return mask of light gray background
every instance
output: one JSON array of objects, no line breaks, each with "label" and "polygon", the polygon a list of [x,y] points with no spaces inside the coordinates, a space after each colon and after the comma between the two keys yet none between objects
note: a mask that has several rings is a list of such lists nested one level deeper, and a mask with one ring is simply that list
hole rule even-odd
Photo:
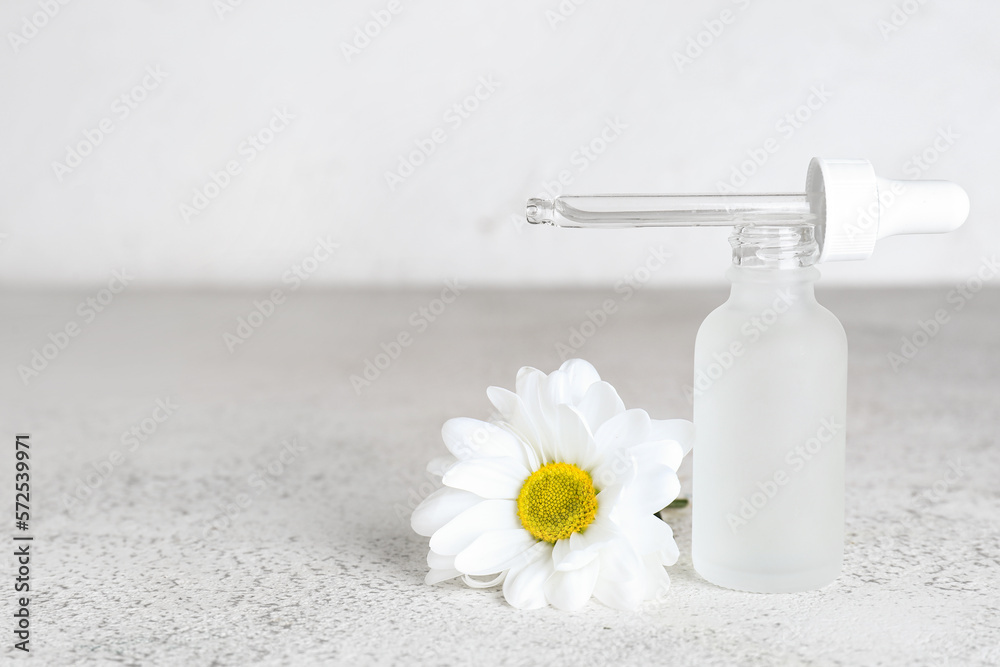
[{"label": "light gray background", "polygon": [[[945,178],[964,184],[973,199],[972,216],[965,228],[947,237],[886,240],[870,262],[826,267],[828,283],[946,283],[965,278],[984,253],[998,245],[996,170],[1000,4],[970,1],[801,3],[790,0],[725,0],[708,3],[563,1],[564,21],[557,0],[474,3],[398,0],[399,11],[364,50],[348,59],[342,49],[388,0],[267,2],[220,0],[70,2],[46,19],[37,0],[16,0],[0,7],[4,43],[0,48],[0,239],[0,280],[9,285],[97,286],[124,266],[137,275],[135,286],[271,286],[325,234],[341,244],[341,252],[311,278],[316,285],[437,285],[454,276],[474,285],[610,285],[637,266],[649,244],[670,244],[675,259],[652,277],[653,284],[719,283],[729,253],[723,232],[587,232],[519,227],[524,201],[567,169],[575,192],[711,192],[771,137],[780,147],[741,189],[748,191],[799,191],[810,156],[869,158],[883,176]],[[296,118],[189,224],[178,210],[238,153],[242,140],[266,126],[275,107],[288,109]],[[439,126],[447,140],[393,192],[384,175]],[[52,166],[107,117],[114,130],[61,181]],[[443,118],[448,109],[474,92],[481,76],[500,84],[458,128]],[[584,171],[573,153],[598,136],[609,118],[628,125]],[[114,101],[141,83],[149,65],[167,74],[124,119]],[[830,94],[793,133],[776,124],[806,102],[815,86]],[[707,45],[693,61],[679,68],[675,57],[699,39]],[[926,151],[935,162],[922,170],[910,161]],[[940,131],[952,135],[943,152],[933,148]]]}]

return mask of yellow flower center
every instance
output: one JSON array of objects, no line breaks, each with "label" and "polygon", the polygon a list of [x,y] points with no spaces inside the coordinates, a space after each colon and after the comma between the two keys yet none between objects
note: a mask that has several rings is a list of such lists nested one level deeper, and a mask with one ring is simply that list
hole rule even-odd
[{"label": "yellow flower center", "polygon": [[537,539],[552,543],[569,538],[573,533],[582,531],[594,521],[598,505],[594,486],[590,474],[575,465],[564,463],[550,463],[539,468],[526,479],[517,497],[517,515],[523,527]]}]

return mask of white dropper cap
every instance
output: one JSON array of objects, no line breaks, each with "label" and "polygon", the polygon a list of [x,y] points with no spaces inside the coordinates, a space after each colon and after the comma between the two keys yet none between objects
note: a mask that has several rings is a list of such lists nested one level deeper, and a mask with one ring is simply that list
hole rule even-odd
[{"label": "white dropper cap", "polygon": [[922,180],[891,180],[878,177],[867,160],[814,158],[809,165],[806,188],[811,210],[816,214],[816,236],[821,249],[820,262],[865,259],[872,254],[877,240],[896,234],[939,233],[953,231],[963,224],[969,213],[969,197],[962,187],[948,181]]}]

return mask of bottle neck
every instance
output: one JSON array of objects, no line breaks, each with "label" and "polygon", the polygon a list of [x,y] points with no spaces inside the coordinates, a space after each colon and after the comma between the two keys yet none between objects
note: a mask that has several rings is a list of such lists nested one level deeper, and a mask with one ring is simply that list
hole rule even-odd
[{"label": "bottle neck", "polygon": [[796,222],[752,224],[746,223],[735,226],[729,240],[733,250],[733,264],[742,267],[770,270],[790,270],[814,265],[819,257],[819,246],[815,238],[815,227],[811,223],[801,221]]},{"label": "bottle neck", "polygon": [[730,303],[738,307],[757,309],[772,305],[776,302],[791,307],[816,303],[814,288],[815,282],[820,276],[820,272],[814,266],[778,269],[739,266],[735,265],[728,269],[726,275],[732,283]]}]

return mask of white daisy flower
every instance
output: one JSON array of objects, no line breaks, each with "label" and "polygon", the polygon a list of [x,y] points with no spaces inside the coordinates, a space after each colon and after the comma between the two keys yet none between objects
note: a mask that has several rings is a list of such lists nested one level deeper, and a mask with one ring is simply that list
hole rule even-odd
[{"label": "white daisy flower", "polygon": [[450,455],[431,460],[427,470],[442,476],[443,487],[426,498],[414,511],[410,524],[418,534],[430,537],[428,585],[460,576],[471,586],[486,587],[503,583],[504,598],[516,608],[539,608],[549,604],[564,610],[580,609],[593,596],[610,607],[630,610],[663,593],[670,583],[664,566],[675,564],[679,553],[670,527],[654,514],[676,499],[680,487],[676,472],[693,439],[693,425],[685,420],[653,420],[641,409],[626,410],[615,389],[587,361],[572,359],[548,376],[532,367],[521,368],[516,378],[516,392],[491,386],[486,393],[502,418],[492,423],[467,418],[449,419],[441,431]]}]

